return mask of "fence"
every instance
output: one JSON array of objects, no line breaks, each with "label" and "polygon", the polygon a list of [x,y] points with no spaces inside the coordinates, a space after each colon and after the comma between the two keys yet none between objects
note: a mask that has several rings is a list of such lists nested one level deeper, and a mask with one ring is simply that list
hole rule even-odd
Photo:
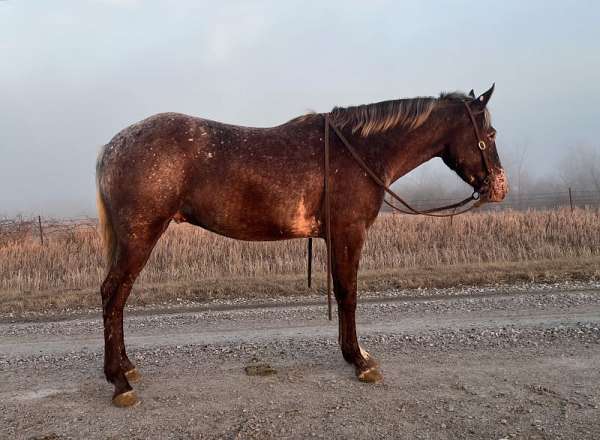
[{"label": "fence", "polygon": [[[42,244],[47,238],[57,235],[66,235],[84,229],[94,230],[97,226],[97,220],[89,217],[83,217],[64,219],[33,217],[21,217],[0,219],[0,244],[12,241],[18,241],[32,236],[37,237]],[[484,205],[480,210],[493,211],[535,209],[533,210],[554,209],[563,207],[578,208],[600,208],[600,191],[586,190],[578,190],[569,188],[566,191],[518,195],[510,195],[504,202]],[[426,209],[451,203],[459,199],[440,198],[438,199],[415,199],[407,201],[417,209]],[[388,207],[383,204],[382,211],[391,211]]]},{"label": "fence", "polygon": [[[600,207],[600,191],[596,190],[578,190],[571,188],[566,189],[568,190],[543,193],[525,194],[510,194],[503,202],[499,203],[487,204],[481,207],[480,210],[490,211],[513,210],[519,210],[519,211],[531,209],[537,210],[550,209],[555,209],[563,207],[578,208],[596,208]],[[407,200],[415,209],[427,209],[450,204],[461,199],[461,196],[456,198],[420,199]],[[390,209],[384,205],[383,211],[389,211]]]},{"label": "fence", "polygon": [[0,219],[0,244],[12,241],[19,241],[31,236],[36,236],[42,244],[49,237],[57,235],[66,235],[80,230],[87,229],[95,230],[97,225],[97,220],[89,217],[81,217],[65,219],[34,217],[28,217],[18,216],[18,217],[9,219],[9,218]]}]

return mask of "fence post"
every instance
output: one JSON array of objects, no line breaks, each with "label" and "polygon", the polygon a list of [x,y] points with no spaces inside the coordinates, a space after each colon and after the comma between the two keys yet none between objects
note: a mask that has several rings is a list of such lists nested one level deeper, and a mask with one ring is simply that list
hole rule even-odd
[{"label": "fence post", "polygon": [[568,188],[569,198],[571,212],[573,212],[574,209],[573,204],[572,191],[571,187]]},{"label": "fence post", "polygon": [[38,219],[39,233],[41,245],[45,244],[44,243],[43,236],[43,232],[41,220],[41,216],[38,216]]}]

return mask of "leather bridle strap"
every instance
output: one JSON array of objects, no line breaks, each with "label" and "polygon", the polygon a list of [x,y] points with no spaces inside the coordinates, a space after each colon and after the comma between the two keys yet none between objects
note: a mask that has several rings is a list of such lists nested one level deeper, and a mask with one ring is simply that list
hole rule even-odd
[{"label": "leather bridle strap", "polygon": [[477,125],[474,115],[468,103],[464,102],[465,107],[472,124],[478,144],[477,145],[481,154],[484,165],[486,169],[486,180],[489,180],[491,173],[491,168],[488,159],[487,155],[485,153],[487,146],[486,142],[482,138],[479,128]]},{"label": "leather bridle strap", "polygon": [[327,271],[327,290],[328,312],[328,319],[332,321],[331,289],[332,255],[331,257],[331,223],[329,182],[330,178],[330,154],[329,131],[330,123],[328,114],[325,115],[324,164],[324,184],[325,222],[326,244],[327,253],[326,257]]},{"label": "leather bridle strap", "polygon": [[[403,210],[384,199],[384,203],[399,212],[412,215],[421,215],[433,217],[453,217],[469,211],[478,205],[474,204],[457,213],[457,209],[472,201],[478,201],[479,195],[475,190],[472,195],[459,202],[437,208],[425,210],[419,210],[414,208],[393,191],[385,183],[366,163],[359,155],[342,133],[330,120],[330,115],[325,113],[324,142],[324,200],[325,228],[327,255],[327,285],[328,319],[332,321],[331,290],[332,256],[331,224],[330,187],[330,127],[334,132],[357,163],[373,181],[394,199],[406,207],[408,211]],[[487,146],[481,135],[474,116],[467,102],[463,102],[473,126],[484,165],[486,169],[486,181],[490,180],[491,170],[485,150]],[[312,256],[312,239],[309,238],[308,250],[310,259]],[[441,214],[437,212],[445,211],[453,209],[453,213]],[[309,261],[309,270],[308,275],[310,288],[311,271]]]},{"label": "leather bridle strap", "polygon": [[[463,206],[470,202],[478,199],[475,192],[467,198],[457,203],[433,209],[425,210],[419,210],[414,208],[388,187],[370,168],[358,154],[338,128],[330,122],[328,113],[325,115],[326,127],[330,126],[357,163],[373,180],[377,184],[388,194],[394,199],[406,207],[410,211],[405,211],[391,204],[384,199],[385,203],[399,212],[411,215],[422,215],[434,217],[449,217],[460,214],[472,209],[472,207],[458,213],[438,214],[434,214],[437,212],[458,208]],[[328,129],[326,129],[326,143],[327,139]]]},{"label": "leather bridle strap", "polygon": [[[469,211],[479,205],[477,203],[462,211],[456,213],[456,209],[461,207],[473,200],[478,200],[480,195],[475,191],[471,196],[457,203],[427,210],[418,211],[408,205],[403,201],[401,201],[402,204],[411,210],[411,212],[405,211],[392,204],[387,200],[384,199],[384,203],[393,209],[401,213],[412,215],[423,215],[437,217],[452,217]],[[486,176],[484,179],[484,183],[489,184],[489,180],[491,175],[491,168],[487,154],[485,152],[487,148],[487,144],[483,139],[473,113],[467,101],[463,102],[473,127],[477,141],[477,146],[480,152],[486,172]],[[455,211],[449,214],[434,214],[432,213],[446,211],[451,209]]]}]

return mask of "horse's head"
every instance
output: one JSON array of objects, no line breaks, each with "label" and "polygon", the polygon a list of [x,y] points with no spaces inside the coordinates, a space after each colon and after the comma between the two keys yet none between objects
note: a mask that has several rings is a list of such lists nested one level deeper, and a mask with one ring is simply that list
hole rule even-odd
[{"label": "horse's head", "polygon": [[444,149],[441,156],[446,165],[452,169],[481,196],[481,201],[499,202],[503,200],[508,192],[508,185],[505,172],[500,161],[495,143],[496,131],[491,125],[488,111],[486,107],[494,90],[493,84],[490,89],[477,98],[471,90],[468,100],[464,101],[463,105],[452,107],[453,116],[458,114],[458,121],[453,124],[448,137],[444,143]]}]

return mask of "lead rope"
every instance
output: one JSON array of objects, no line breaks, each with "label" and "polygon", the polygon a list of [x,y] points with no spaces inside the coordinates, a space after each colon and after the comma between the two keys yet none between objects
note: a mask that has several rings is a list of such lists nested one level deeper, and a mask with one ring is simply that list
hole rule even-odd
[{"label": "lead rope", "polygon": [[331,289],[331,273],[332,269],[331,246],[331,222],[329,180],[330,174],[330,156],[329,133],[329,128],[330,124],[329,119],[329,114],[325,115],[324,166],[324,186],[325,220],[327,256],[327,293],[328,315],[328,319],[332,321]]}]

